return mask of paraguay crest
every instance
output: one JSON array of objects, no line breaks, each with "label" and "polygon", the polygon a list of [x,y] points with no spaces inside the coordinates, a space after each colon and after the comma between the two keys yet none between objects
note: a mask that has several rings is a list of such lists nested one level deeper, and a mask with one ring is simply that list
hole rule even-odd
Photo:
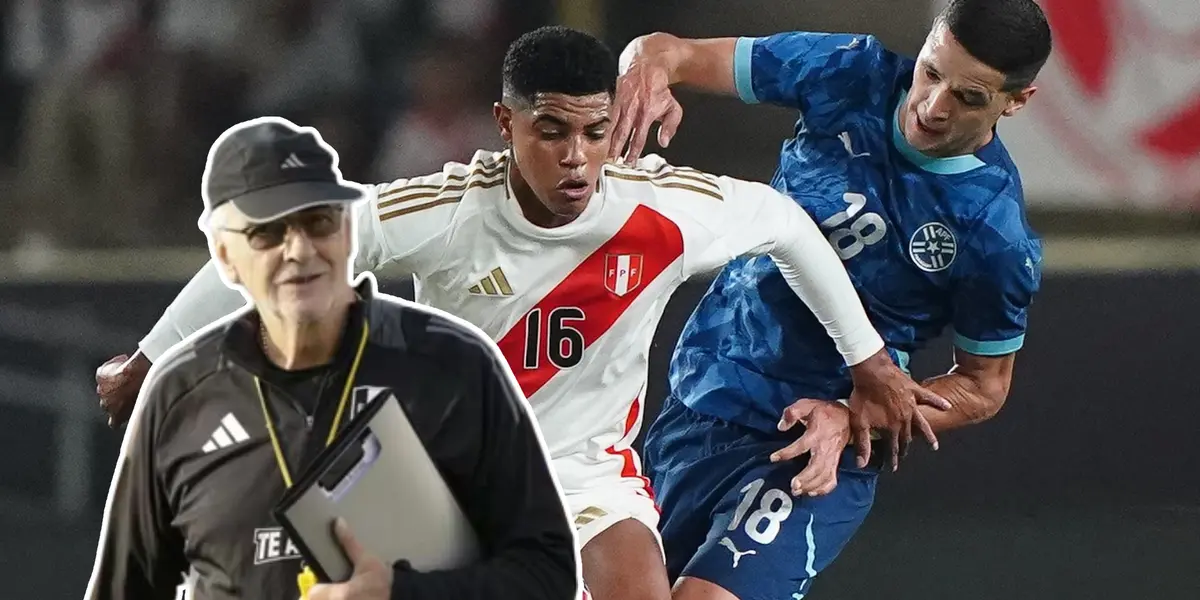
[{"label": "paraguay crest", "polygon": [[923,225],[914,233],[909,242],[909,250],[910,258],[917,267],[926,272],[936,272],[941,271],[949,267],[957,254],[957,242],[955,236],[947,226],[938,222],[931,222]]}]

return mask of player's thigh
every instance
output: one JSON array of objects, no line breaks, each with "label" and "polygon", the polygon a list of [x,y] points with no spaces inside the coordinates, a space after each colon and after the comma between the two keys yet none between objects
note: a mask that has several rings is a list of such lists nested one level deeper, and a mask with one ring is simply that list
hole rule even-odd
[{"label": "player's thigh", "polygon": [[663,559],[662,543],[657,531],[659,515],[653,500],[630,486],[618,482],[611,486],[582,493],[567,493],[566,498],[574,517],[577,541],[580,546],[584,585],[589,597],[599,600],[615,600],[626,599],[667,600],[671,594]]},{"label": "player's thigh", "polygon": [[713,512],[706,540],[691,558],[681,575],[706,581],[726,590],[740,600],[772,600],[807,595],[814,578],[835,559],[865,519],[873,503],[876,480],[875,471],[854,468],[852,451],[843,454],[837,487],[829,495],[814,497],[793,497],[790,492],[790,481],[797,471],[796,464],[772,465],[765,456],[733,486],[729,487]]},{"label": "player's thigh", "polygon": [[584,582],[590,598],[597,600],[669,600],[671,596],[670,586],[662,559],[662,552],[657,536],[640,521],[630,518],[614,524],[585,544],[581,551],[581,558]]},{"label": "player's thigh", "polygon": [[770,450],[760,449],[756,436],[735,426],[691,410],[673,397],[668,397],[658,416],[647,432],[643,454],[660,511],[659,529],[666,557],[667,571],[670,581],[675,581],[696,552],[706,541],[715,511],[729,488],[736,488],[757,455],[769,456]]}]

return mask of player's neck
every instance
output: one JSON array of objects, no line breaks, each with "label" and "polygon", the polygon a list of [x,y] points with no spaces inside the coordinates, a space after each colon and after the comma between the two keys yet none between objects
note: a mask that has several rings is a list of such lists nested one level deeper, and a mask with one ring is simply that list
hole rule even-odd
[{"label": "player's neck", "polygon": [[921,153],[931,158],[940,159],[971,155],[989,143],[993,136],[992,130],[988,129],[983,136],[974,139],[964,144],[942,148],[935,151],[925,152]]},{"label": "player's neck", "polygon": [[951,158],[959,156],[971,155],[988,144],[992,140],[993,134],[993,128],[988,128],[980,135],[970,140],[955,146],[945,148],[935,154],[931,155],[935,158]]},{"label": "player's neck", "polygon": [[963,153],[965,154],[969,153],[972,154],[985,146],[992,141],[994,134],[994,126],[985,131],[983,136],[977,140],[975,144],[970,147],[968,151]]},{"label": "player's neck", "polygon": [[509,186],[525,219],[535,226],[548,229],[560,227],[568,224],[577,219],[578,215],[567,217],[557,215],[548,210],[522,176],[514,160],[509,160],[510,166],[508,172]]},{"label": "player's neck", "polygon": [[298,322],[270,314],[261,314],[263,330],[260,334],[264,352],[269,361],[281,369],[292,371],[308,369],[328,364],[333,360],[342,337],[354,296],[350,293],[338,299],[327,316],[317,320]]}]

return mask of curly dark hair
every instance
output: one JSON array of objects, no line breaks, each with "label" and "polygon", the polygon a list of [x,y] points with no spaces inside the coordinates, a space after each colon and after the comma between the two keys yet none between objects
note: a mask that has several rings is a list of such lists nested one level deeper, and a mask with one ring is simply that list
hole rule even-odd
[{"label": "curly dark hair", "polygon": [[617,59],[609,47],[602,41],[586,33],[561,26],[547,26],[525,33],[509,46],[503,65],[503,92],[505,97],[530,104],[538,93],[559,93],[572,96],[585,96],[605,92],[614,95],[617,77]]}]

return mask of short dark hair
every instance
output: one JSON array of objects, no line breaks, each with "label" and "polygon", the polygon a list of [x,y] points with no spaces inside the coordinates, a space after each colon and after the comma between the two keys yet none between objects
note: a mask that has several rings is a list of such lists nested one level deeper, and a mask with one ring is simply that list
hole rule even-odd
[{"label": "short dark hair", "polygon": [[611,95],[615,93],[617,74],[617,59],[609,47],[602,41],[586,33],[561,26],[545,26],[524,34],[509,46],[503,65],[503,93],[505,97],[531,103],[538,93],[559,93],[572,96],[585,96],[605,92]]},{"label": "short dark hair", "polygon": [[1018,90],[1031,84],[1049,57],[1052,43],[1050,27],[1042,10],[1034,0],[952,0],[935,20],[935,24],[945,24],[956,39],[972,56],[1007,76],[1004,91]]}]

